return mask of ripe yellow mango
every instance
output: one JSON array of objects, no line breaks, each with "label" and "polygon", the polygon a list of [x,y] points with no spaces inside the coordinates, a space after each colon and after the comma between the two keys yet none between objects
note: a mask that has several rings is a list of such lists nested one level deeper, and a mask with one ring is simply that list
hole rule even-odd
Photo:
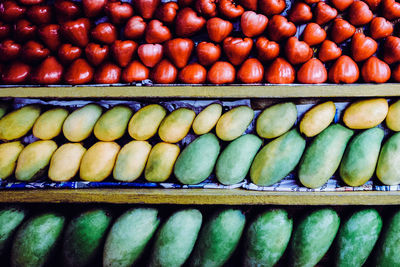
[{"label": "ripe yellow mango", "polygon": [[43,170],[47,167],[54,152],[57,148],[57,144],[51,140],[43,140],[41,141],[37,141],[26,146],[21,152],[18,158],[15,174],[16,179],[22,181],[30,181],[36,178],[41,175]]},{"label": "ripe yellow mango", "polygon": [[80,169],[80,178],[86,181],[97,182],[102,181],[108,177],[112,172],[120,147],[117,143],[113,142],[106,142],[100,141],[95,144],[87,150],[82,159]]},{"label": "ripe yellow mango", "polygon": [[145,179],[151,182],[162,182],[168,179],[171,174],[176,160],[180,152],[180,148],[174,144],[164,143],[162,142],[157,144],[153,147],[151,151],[146,165],[145,172]]},{"label": "ripe yellow mango", "polygon": [[186,108],[179,108],[170,113],[166,118],[162,121],[158,131],[159,137],[165,142],[172,143],[176,143],[180,141],[187,135],[190,130],[191,126],[196,115],[194,111],[190,109]]},{"label": "ripe yellow mango", "polygon": [[74,142],[79,142],[89,137],[93,130],[95,124],[101,115],[102,113],[102,108],[95,104],[89,104],[72,112],[66,119],[63,125],[63,134],[69,141]]},{"label": "ripe yellow mango", "polygon": [[328,101],[315,106],[306,112],[300,123],[299,129],[301,133],[308,137],[312,137],[317,135],[325,129],[331,124],[334,119],[336,111],[336,106],[332,101]]},{"label": "ripe yellow mango", "polygon": [[128,128],[129,135],[136,140],[144,141],[149,139],[155,135],[162,121],[166,115],[166,109],[160,105],[156,104],[152,104],[146,106],[142,108],[136,113],[132,117],[129,123]]},{"label": "ripe yellow mango", "polygon": [[253,119],[254,117],[254,111],[250,107],[246,106],[240,106],[232,109],[222,115],[219,119],[216,126],[216,133],[219,138],[224,141],[231,141],[237,138],[243,134]]},{"label": "ripe yellow mango", "polygon": [[386,119],[386,123],[387,127],[393,131],[400,131],[400,100],[397,101],[390,105]]},{"label": "ripe yellow mango", "polygon": [[1,118],[5,115],[8,108],[8,105],[6,104],[0,104],[0,118]]},{"label": "ripe yellow mango", "polygon": [[69,113],[66,109],[62,108],[55,108],[47,111],[40,115],[33,126],[32,132],[34,136],[40,139],[44,140],[48,140],[52,139],[60,134],[63,124]]},{"label": "ripe yellow mango", "polygon": [[144,169],[149,155],[152,147],[147,141],[132,141],[125,145],[120,151],[117,157],[116,163],[113,172],[114,179],[119,180],[117,181],[131,182],[139,178],[142,173]]},{"label": "ripe yellow mango", "polygon": [[378,99],[361,100],[353,103],[346,109],[344,113],[343,120],[346,126],[352,129],[366,129],[375,127],[384,121],[388,112],[388,104],[386,99],[382,98],[376,98]]},{"label": "ripe yellow mango", "polygon": [[35,105],[29,105],[16,110],[12,111],[0,119],[0,139],[9,141],[20,138],[27,134],[31,129],[35,122],[39,116],[41,111],[40,107]]},{"label": "ripe yellow mango", "polygon": [[4,180],[5,179],[12,175],[15,169],[16,162],[20,153],[23,149],[25,145],[22,145],[20,141],[16,141],[14,142],[4,143],[0,144],[0,178]]},{"label": "ripe yellow mango", "polygon": [[48,174],[48,176],[51,180],[59,182],[63,181],[67,181],[73,178],[77,174],[83,156],[86,150],[80,143],[66,143],[58,148],[54,153],[51,159]]},{"label": "ripe yellow mango", "polygon": [[217,123],[222,113],[222,107],[221,105],[216,103],[217,104],[212,104],[208,106],[197,115],[194,121],[192,126],[193,130],[196,135],[200,135],[205,134],[211,131]]},{"label": "ripe yellow mango", "polygon": [[129,121],[132,116],[133,112],[129,107],[123,106],[116,106],[104,113],[96,123],[94,129],[94,134],[96,138],[102,141],[113,141],[120,138],[124,135]]}]

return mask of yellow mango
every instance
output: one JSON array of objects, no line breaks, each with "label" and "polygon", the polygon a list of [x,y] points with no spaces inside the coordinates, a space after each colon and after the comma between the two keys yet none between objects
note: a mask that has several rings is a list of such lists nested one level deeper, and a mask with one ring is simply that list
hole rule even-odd
[{"label": "yellow mango", "polygon": [[145,172],[145,180],[152,182],[163,182],[169,178],[171,174],[176,160],[180,152],[180,148],[175,144],[165,143],[162,142],[157,144],[153,147],[151,151],[146,165]]},{"label": "yellow mango", "polygon": [[37,141],[26,146],[21,152],[18,158],[15,174],[16,179],[22,181],[30,181],[41,175],[43,170],[47,167],[54,152],[57,148],[57,144],[51,140],[44,140],[40,141]]},{"label": "yellow mango", "polygon": [[8,105],[6,104],[0,104],[0,118],[1,118],[5,115],[8,108]]},{"label": "yellow mango", "polygon": [[232,109],[222,115],[218,121],[216,127],[216,133],[219,138],[224,141],[231,141],[237,138],[243,134],[253,119],[254,115],[254,111],[250,107],[246,106],[240,106]]},{"label": "yellow mango", "polygon": [[149,155],[152,147],[147,141],[132,141],[125,145],[120,151],[117,157],[116,163],[113,172],[114,179],[119,180],[117,181],[131,182],[139,178],[142,173],[144,169]]},{"label": "yellow mango", "polygon": [[102,108],[95,104],[89,104],[72,112],[66,119],[63,125],[63,134],[69,141],[74,142],[78,142],[82,141],[90,136],[97,121],[100,117],[102,113]]},{"label": "yellow mango", "polygon": [[59,182],[63,181],[67,181],[74,177],[77,173],[83,156],[86,150],[80,143],[66,143],[58,148],[54,153],[51,159],[48,174],[48,176],[51,180]]},{"label": "yellow mango", "polygon": [[40,107],[35,105],[29,105],[16,110],[12,111],[0,119],[0,139],[5,140],[12,140],[20,138],[27,134],[31,129],[35,122],[39,116],[41,111]]},{"label": "yellow mango", "polygon": [[386,120],[386,124],[389,129],[393,131],[400,131],[400,99],[389,106],[388,114],[387,115]]},{"label": "yellow mango", "polygon": [[95,144],[87,150],[82,159],[80,167],[80,178],[86,181],[97,182],[102,181],[108,177],[112,172],[120,147],[117,143],[113,142],[106,142],[100,141]]},{"label": "yellow mango", "polygon": [[94,129],[94,134],[96,138],[102,141],[113,141],[120,138],[124,135],[129,121],[133,113],[129,107],[123,106],[116,106],[104,113],[96,123]]},{"label": "yellow mango", "polygon": [[16,162],[20,153],[23,149],[25,145],[22,145],[20,141],[16,141],[14,142],[4,143],[0,144],[0,178],[4,180],[5,179],[12,175],[15,169]]},{"label": "yellow mango", "polygon": [[334,119],[336,111],[336,106],[332,101],[328,101],[315,106],[306,112],[300,123],[300,132],[304,134],[305,136],[310,137],[316,136],[330,125]]},{"label": "yellow mango", "polygon": [[165,142],[172,143],[176,143],[180,141],[187,135],[190,130],[191,126],[196,115],[194,111],[190,109],[184,108],[179,108],[170,113],[166,118],[162,121],[158,131],[159,137]]},{"label": "yellow mango", "polygon": [[48,140],[52,139],[60,134],[63,124],[69,113],[66,109],[62,108],[55,108],[47,111],[40,115],[36,121],[33,127],[32,131],[33,135],[40,139],[44,140]]},{"label": "yellow mango", "polygon": [[348,128],[355,129],[366,129],[375,127],[381,123],[385,119],[388,112],[388,104],[386,99],[382,98],[378,98],[376,99],[362,100],[352,103],[345,111],[343,117],[343,121]]},{"label": "yellow mango", "polygon": [[217,123],[222,113],[222,106],[219,104],[212,104],[208,106],[197,115],[194,121],[192,126],[193,130],[196,135],[201,135],[210,132],[214,127]]},{"label": "yellow mango", "polygon": [[155,135],[162,121],[166,115],[166,109],[160,105],[156,104],[152,104],[146,106],[142,108],[136,113],[132,117],[129,123],[128,128],[128,132],[131,137],[136,140],[144,141],[149,139]]}]

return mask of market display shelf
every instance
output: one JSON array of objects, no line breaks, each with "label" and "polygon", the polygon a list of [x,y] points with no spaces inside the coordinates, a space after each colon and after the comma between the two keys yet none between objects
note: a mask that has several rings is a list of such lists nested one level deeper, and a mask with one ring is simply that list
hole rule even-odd
[{"label": "market display shelf", "polygon": [[123,98],[127,97],[144,98],[246,98],[283,98],[291,97],[296,98],[319,97],[364,97],[387,96],[400,96],[400,83],[386,83],[384,84],[363,84],[341,85],[324,84],[316,85],[291,84],[289,85],[231,85],[223,86],[203,85],[199,86],[193,85],[176,85],[148,86],[110,85],[106,86],[102,85],[70,86],[49,86],[45,87],[39,86],[0,86],[0,97],[23,97],[42,98],[46,97],[55,98]]},{"label": "market display shelf", "polygon": [[64,189],[37,189],[33,190],[26,190],[4,191],[0,192],[0,203],[96,203],[135,204],[169,204],[192,205],[336,205],[400,205],[400,192],[397,191],[393,192],[376,191],[372,192],[359,192],[355,191],[347,192],[267,192],[249,191],[238,189],[227,190],[221,189]]}]

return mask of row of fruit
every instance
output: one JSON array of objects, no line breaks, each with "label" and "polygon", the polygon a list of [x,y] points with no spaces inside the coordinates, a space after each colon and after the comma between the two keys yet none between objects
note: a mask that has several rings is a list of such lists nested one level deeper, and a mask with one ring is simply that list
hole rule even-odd
[{"label": "row of fruit", "polygon": [[[243,83],[323,83],[327,81],[334,83],[353,83],[358,81],[382,83],[389,80],[400,81],[400,65],[393,65],[393,72],[389,65],[400,62],[400,38],[393,35],[396,21],[400,16],[398,4],[393,0],[362,1],[346,0],[334,0],[328,3],[317,0],[295,1],[288,6],[284,0],[218,0],[183,0],[176,2],[162,2],[158,0],[139,0],[131,1],[85,0],[80,1],[57,0],[51,5],[42,0],[7,0],[0,3],[0,81],[5,84],[82,84],[95,83],[104,84],[140,82],[149,79],[158,84],[178,83],[201,84],[208,82],[212,84]],[[382,50],[378,52],[378,43],[382,41]],[[356,27],[363,27],[363,31],[356,32]],[[305,25],[304,30],[299,33],[300,25]]]},{"label": "row of fruit", "polygon": [[67,222],[65,216],[52,212],[33,216],[26,220],[27,211],[15,208],[5,208],[0,211],[0,255],[5,257],[11,249],[10,258],[11,266],[41,267],[58,256],[66,267],[95,266],[102,261],[103,266],[145,266],[153,266],[174,267],[186,264],[190,266],[219,267],[228,262],[240,244],[240,252],[237,257],[241,261],[233,266],[275,266],[287,250],[287,266],[307,267],[317,265],[331,246],[334,250],[335,266],[350,266],[361,267],[368,260],[376,266],[397,266],[400,259],[399,251],[400,212],[396,213],[384,223],[379,213],[374,209],[365,209],[353,212],[342,223],[338,214],[332,209],[318,209],[301,218],[292,218],[284,209],[273,209],[261,212],[246,224],[246,215],[239,209],[220,209],[204,220],[201,212],[196,209],[186,209],[175,212],[162,221],[156,208],[134,208],[127,211],[114,220],[108,210],[100,208],[82,212]]}]

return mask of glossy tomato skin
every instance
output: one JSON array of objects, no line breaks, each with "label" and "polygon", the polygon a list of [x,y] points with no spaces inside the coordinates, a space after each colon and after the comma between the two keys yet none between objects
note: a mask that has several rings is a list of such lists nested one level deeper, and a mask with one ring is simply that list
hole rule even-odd
[{"label": "glossy tomato skin", "polygon": [[331,67],[329,70],[329,74],[328,76],[330,81],[334,83],[346,83],[348,84],[353,83],[357,81],[359,77],[359,69],[356,63],[349,57],[345,55],[341,55],[335,62]]},{"label": "glossy tomato skin", "polygon": [[382,16],[389,20],[394,20],[400,17],[400,3],[399,3],[394,0],[382,0],[381,6],[382,10]]},{"label": "glossy tomato skin", "polygon": [[241,17],[241,28],[244,35],[248,37],[254,37],[262,34],[265,30],[267,26],[268,22],[268,18],[262,14],[258,14],[252,11],[245,11]]},{"label": "glossy tomato skin", "polygon": [[391,64],[395,63],[400,61],[400,37],[390,36],[388,37],[387,37],[384,43],[383,50],[383,59],[386,63]]},{"label": "glossy tomato skin", "polygon": [[392,74],[392,79],[396,82],[400,82],[400,66],[399,64],[393,69]]},{"label": "glossy tomato skin", "polygon": [[100,65],[101,63],[105,61],[109,54],[109,47],[106,45],[102,45],[93,43],[89,43],[86,47],[85,50],[85,54],[87,59],[91,65],[96,66]]},{"label": "glossy tomato skin", "polygon": [[301,66],[299,70],[297,72],[297,79],[300,83],[307,84],[317,84],[324,83],[327,79],[327,71],[325,67],[321,61],[315,58],[312,58]]},{"label": "glossy tomato skin", "polygon": [[92,38],[97,41],[103,43],[107,44],[111,44],[115,41],[117,40],[117,31],[114,25],[110,23],[100,23],[92,29],[91,34]]},{"label": "glossy tomato skin", "polygon": [[179,73],[178,78],[180,82],[188,84],[201,84],[205,83],[207,75],[207,72],[205,68],[201,65],[197,63],[191,63],[183,68]]},{"label": "glossy tomato skin", "polygon": [[164,49],[166,55],[176,67],[181,69],[182,68],[186,66],[189,60],[194,48],[194,43],[191,39],[187,38],[178,38],[167,41],[164,45]]},{"label": "glossy tomato skin", "polygon": [[313,53],[312,49],[310,48],[308,44],[302,41],[300,41],[295,37],[290,37],[287,41],[285,47],[285,53],[286,57],[290,63],[294,65],[303,63],[307,61],[312,57]]},{"label": "glossy tomato skin", "polygon": [[137,16],[132,16],[127,22],[123,30],[124,36],[127,39],[133,40],[138,39],[143,37],[145,33],[147,24],[146,23],[141,17]]},{"label": "glossy tomato skin", "polygon": [[114,60],[115,60],[120,67],[125,67],[128,65],[132,58],[138,47],[137,43],[131,40],[126,40],[124,41],[120,40],[116,40],[112,45],[110,49],[112,55]]},{"label": "glossy tomato skin", "polygon": [[34,83],[38,84],[42,84],[46,85],[51,84],[57,84],[61,83],[64,68],[63,67],[58,61],[55,57],[51,56],[51,57],[46,58],[35,70],[31,78]]},{"label": "glossy tomato skin", "polygon": [[242,64],[237,74],[237,77],[238,81],[248,84],[255,83],[260,83],[263,81],[264,75],[264,68],[260,61],[254,58],[249,58]]},{"label": "glossy tomato skin", "polygon": [[223,41],[225,38],[229,36],[233,29],[233,27],[232,23],[226,20],[216,17],[209,19],[206,24],[206,26],[209,38],[214,42],[218,43]]},{"label": "glossy tomato skin", "polygon": [[158,20],[153,20],[151,21],[150,21],[146,28],[145,35],[145,39],[147,43],[162,43],[172,38],[172,35],[168,27],[164,26],[162,22]]},{"label": "glossy tomato skin", "polygon": [[58,51],[58,59],[64,64],[68,64],[82,56],[82,50],[80,47],[74,46],[70,44],[64,44],[62,45],[61,45]]},{"label": "glossy tomato skin", "polygon": [[319,50],[318,57],[322,62],[325,62],[337,59],[338,58],[342,55],[342,51],[337,45],[337,44],[329,40],[325,40],[322,44]]},{"label": "glossy tomato skin", "polygon": [[68,41],[77,46],[82,47],[86,47],[89,42],[89,35],[90,23],[89,19],[85,18],[81,18],[73,21],[68,21],[63,24],[62,25],[62,29],[63,37],[65,37]]},{"label": "glossy tomato skin", "polygon": [[17,43],[10,39],[7,39],[0,43],[0,54],[1,56],[0,61],[5,62],[13,61],[14,60],[18,58],[22,49],[21,45]]},{"label": "glossy tomato skin", "polygon": [[29,7],[29,8],[26,13],[26,14],[30,21],[36,24],[37,25],[47,24],[51,23],[53,16],[52,12],[52,8],[48,5],[34,5],[36,6]]},{"label": "glossy tomato skin", "polygon": [[219,0],[219,12],[225,17],[226,17],[230,19],[235,19],[241,16],[244,12],[244,8],[240,5],[236,5],[233,0]]},{"label": "glossy tomato skin", "polygon": [[22,42],[26,42],[27,40],[31,40],[35,38],[37,31],[37,26],[32,24],[29,20],[21,19],[14,24],[14,38],[18,41]]},{"label": "glossy tomato skin", "polygon": [[90,83],[93,79],[94,74],[94,70],[85,59],[80,58],[71,63],[64,76],[64,81],[68,84],[75,85],[82,84],[86,84]]},{"label": "glossy tomato skin", "polygon": [[207,74],[207,81],[212,84],[226,84],[233,83],[235,80],[236,71],[232,64],[228,62],[222,61],[218,61],[212,65]]},{"label": "glossy tomato skin", "polygon": [[178,37],[188,37],[192,36],[198,32],[205,26],[206,22],[205,18],[198,16],[198,14],[192,9],[188,7],[178,11],[175,22],[175,32]]},{"label": "glossy tomato skin", "polygon": [[119,67],[115,64],[108,62],[107,62],[103,64],[98,68],[97,67],[94,77],[94,83],[99,84],[110,84],[117,83],[120,81],[121,75],[121,68]]},{"label": "glossy tomato skin", "polygon": [[156,18],[164,23],[168,24],[172,24],[175,20],[179,7],[177,3],[175,2],[167,2],[158,7],[158,8],[155,15]]},{"label": "glossy tomato skin", "polygon": [[5,1],[0,3],[0,16],[1,20],[5,22],[12,23],[23,17],[26,11],[26,8],[17,4],[15,1]]},{"label": "glossy tomato skin", "polygon": [[176,81],[178,72],[176,68],[169,60],[165,59],[163,59],[154,67],[151,73],[151,78],[155,84],[170,84],[175,82]]},{"label": "glossy tomato skin", "polygon": [[56,13],[56,17],[59,22],[63,22],[77,18],[80,14],[81,11],[78,5],[71,1],[65,0],[56,0],[53,6]]},{"label": "glossy tomato skin", "polygon": [[212,43],[208,42],[202,42],[197,45],[196,50],[198,60],[201,65],[205,66],[209,66],[215,63],[220,58],[221,54],[221,47],[217,44]]},{"label": "glossy tomato skin", "polygon": [[352,57],[356,62],[363,61],[367,59],[373,55],[377,50],[378,46],[377,42],[371,38],[366,36],[362,33],[355,33],[352,39],[351,47],[352,53]]},{"label": "glossy tomato skin", "polygon": [[317,45],[321,43],[325,40],[327,35],[325,30],[322,28],[316,23],[309,23],[305,28],[302,35],[303,39],[303,41],[307,43],[310,47],[311,46]]},{"label": "glossy tomato skin", "polygon": [[376,17],[371,21],[370,28],[370,33],[372,38],[374,39],[378,39],[385,38],[389,36],[393,33],[393,24],[382,17]]},{"label": "glossy tomato skin", "polygon": [[85,17],[89,17],[89,18],[98,16],[103,12],[105,7],[107,3],[107,0],[82,0],[82,5]]},{"label": "glossy tomato skin", "polygon": [[239,0],[239,2],[245,9],[253,11],[257,11],[258,7],[258,0]]},{"label": "glossy tomato skin", "polygon": [[123,70],[122,75],[122,80],[127,83],[138,82],[145,80],[149,78],[149,73],[150,73],[149,69],[140,62],[136,60],[134,61],[133,61]]},{"label": "glossy tomato skin", "polygon": [[122,24],[127,21],[127,20],[133,16],[133,7],[128,3],[110,1],[106,4],[105,8],[105,12],[106,14],[110,19],[113,24],[118,24],[116,25]]},{"label": "glossy tomato skin", "polygon": [[355,0],[332,0],[331,2],[335,7],[337,9],[340,11],[343,11],[347,9],[354,1]]},{"label": "glossy tomato skin", "polygon": [[207,17],[214,17],[216,16],[218,12],[217,7],[217,0],[197,0],[195,3],[195,7],[197,12],[202,16]]},{"label": "glossy tomato skin", "polygon": [[289,84],[294,82],[295,80],[295,74],[296,76],[295,70],[291,64],[284,59],[280,57],[277,57],[265,70],[265,78],[266,82],[273,84]]},{"label": "glossy tomato skin", "polygon": [[145,19],[152,19],[160,3],[160,0],[136,0],[134,1],[135,5],[135,10]]},{"label": "glossy tomato skin", "polygon": [[324,2],[318,2],[317,6],[315,7],[314,12],[315,22],[320,25],[323,25],[331,21],[331,20],[335,19],[338,14],[337,10]]},{"label": "glossy tomato skin", "polygon": [[302,24],[311,20],[313,16],[312,12],[311,11],[311,7],[308,5],[302,2],[296,2],[293,7],[292,7],[288,16],[288,19],[294,23],[297,24]]},{"label": "glossy tomato skin", "polygon": [[292,36],[295,35],[295,34],[297,30],[295,25],[291,22],[290,22],[284,17],[280,15],[274,15],[270,20],[267,27],[267,32],[271,40],[274,41],[279,42]]},{"label": "glossy tomato skin", "polygon": [[268,40],[265,36],[261,36],[257,39],[256,43],[256,47],[258,58],[262,61],[269,61],[274,59],[278,57],[280,52],[280,45],[277,43],[273,41]]},{"label": "glossy tomato skin", "polygon": [[153,67],[162,59],[164,51],[163,46],[159,44],[143,44],[139,46],[138,51],[138,56],[144,65],[151,68]]},{"label": "glossy tomato skin", "polygon": [[42,26],[38,29],[38,34],[43,43],[52,51],[56,51],[62,43],[61,42],[61,28],[59,25],[55,24],[50,24]]},{"label": "glossy tomato skin", "polygon": [[48,56],[49,56],[50,52],[50,50],[44,47],[42,44],[35,41],[29,41],[23,45],[22,50],[22,56],[24,60],[24,61],[31,62],[36,62],[42,60]]},{"label": "glossy tomato skin", "polygon": [[361,1],[356,1],[351,4],[351,5],[348,12],[349,21],[352,25],[357,26],[361,26],[369,23],[373,18],[373,14],[369,7],[365,2]]},{"label": "glossy tomato skin", "polygon": [[286,8],[286,4],[284,0],[259,0],[258,2],[258,6],[262,14],[269,16],[276,15],[282,13],[285,8]]},{"label": "glossy tomato skin", "polygon": [[2,40],[9,37],[10,35],[11,29],[10,25],[6,24],[5,23],[0,21],[0,40]]},{"label": "glossy tomato skin", "polygon": [[391,75],[391,71],[389,65],[374,56],[373,56],[366,60],[362,67],[361,72],[362,77],[364,81],[364,82],[369,83],[373,82],[374,83],[384,83],[388,81],[390,79]]},{"label": "glossy tomato skin", "polygon": [[336,18],[338,19],[335,19],[331,28],[331,40],[338,44],[343,42],[353,36],[356,30],[355,27],[345,20],[340,18]]},{"label": "glossy tomato skin", "polygon": [[252,39],[248,38],[241,38],[229,37],[224,40],[223,45],[223,49],[227,57],[232,64],[236,66],[241,64],[249,55],[251,51],[253,44],[253,43]]},{"label": "glossy tomato skin", "polygon": [[365,1],[368,5],[369,7],[372,11],[376,11],[381,2],[381,0],[365,0]]},{"label": "glossy tomato skin", "polygon": [[31,71],[31,67],[27,64],[17,61],[9,65],[9,66],[5,67],[5,71],[2,74],[2,75],[1,79],[3,84],[13,85],[14,84],[20,84],[28,82],[30,77]]}]

